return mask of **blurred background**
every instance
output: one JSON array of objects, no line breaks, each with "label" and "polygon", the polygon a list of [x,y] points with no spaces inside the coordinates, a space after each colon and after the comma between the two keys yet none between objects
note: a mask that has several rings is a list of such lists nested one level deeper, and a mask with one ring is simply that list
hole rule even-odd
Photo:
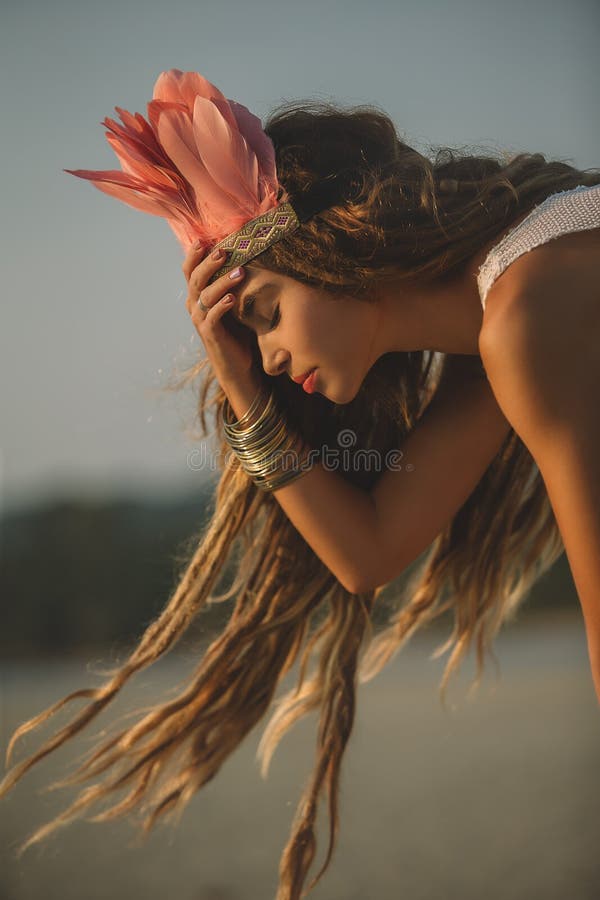
[{"label": "blurred background", "polygon": [[[191,391],[167,393],[166,382],[194,360],[200,341],[187,315],[180,246],[164,220],[141,214],[61,170],[119,168],[100,123],[118,107],[145,114],[156,77],[166,69],[196,70],[262,118],[285,99],[316,98],[377,105],[394,119],[403,138],[427,155],[439,147],[538,152],[582,168],[600,166],[600,121],[598,117],[600,10],[595,0],[474,0],[358,3],[353,0],[233,3],[56,0],[4,0],[0,5],[2,264],[0,491],[1,750],[18,724],[74,689],[99,683],[94,667],[111,664],[131,646],[162,607],[174,583],[177,559],[210,514],[216,472],[193,463],[200,442],[190,431],[196,401]],[[417,635],[376,680],[360,687],[356,726],[343,764],[339,844],[331,866],[312,894],[316,900],[440,900],[448,898],[598,898],[600,891],[598,839],[600,720],[588,662],[583,620],[564,554],[497,639],[498,677],[490,662],[478,694],[466,697],[476,667],[471,656],[449,688],[450,709],[443,711],[436,692],[447,657],[429,658],[450,633],[450,620]],[[0,898],[158,898],[174,892],[183,900],[268,900],[275,895],[278,862],[314,755],[315,721],[309,716],[284,740],[263,783],[254,756],[260,735],[250,735],[217,778],[193,799],[176,833],[159,827],[142,849],[128,849],[129,826],[76,823],[16,861],[13,850],[31,831],[67,806],[72,793],[38,794],[83,748],[87,736],[36,766],[0,804]],[[110,725],[117,713],[157,699],[193,666],[229,609],[203,614],[181,646],[126,689],[98,724]],[[16,745],[16,762],[75,713],[69,710]],[[323,808],[314,876],[322,863],[327,835]]]}]

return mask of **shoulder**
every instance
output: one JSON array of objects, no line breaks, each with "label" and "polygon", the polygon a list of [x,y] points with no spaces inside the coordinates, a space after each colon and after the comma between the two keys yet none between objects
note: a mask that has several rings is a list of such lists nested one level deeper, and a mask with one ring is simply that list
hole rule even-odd
[{"label": "shoulder", "polygon": [[498,340],[524,341],[562,348],[567,353],[583,342],[597,344],[598,328],[600,324],[600,227],[588,231],[566,234],[534,249],[515,261],[490,289],[480,334],[480,342],[490,353],[498,349]]},{"label": "shoulder", "polygon": [[534,316],[550,322],[559,319],[566,325],[575,325],[582,316],[588,318],[598,314],[600,299],[600,227],[582,231],[564,234],[523,254],[512,263],[490,288],[484,314],[483,325],[489,332],[509,316],[513,318],[516,308],[522,314],[524,305],[528,303]]},{"label": "shoulder", "polygon": [[479,338],[479,349],[489,382],[506,417],[522,437],[543,429],[556,427],[578,415],[589,415],[600,380],[600,228],[589,232],[567,235],[538,248],[522,258],[522,265],[507,278],[500,279],[490,292]]}]

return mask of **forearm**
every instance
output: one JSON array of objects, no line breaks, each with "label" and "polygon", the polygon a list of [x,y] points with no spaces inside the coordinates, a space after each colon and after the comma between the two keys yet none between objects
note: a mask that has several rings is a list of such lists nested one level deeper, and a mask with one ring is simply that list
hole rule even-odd
[{"label": "forearm", "polygon": [[375,584],[380,585],[393,580],[424,551],[451,520],[476,487],[510,431],[510,426],[499,408],[485,379],[467,378],[441,387],[414,429],[402,443],[403,465],[401,471],[384,471],[371,491],[375,507],[380,539],[382,566]]},{"label": "forearm", "polygon": [[545,484],[561,535],[584,618],[589,659],[597,700],[600,705],[600,427],[592,414],[583,424],[563,430],[557,429],[553,435],[541,434],[536,442],[531,441],[531,449]]},{"label": "forearm", "polygon": [[379,571],[379,545],[376,538],[375,507],[369,494],[350,483],[336,472],[327,469],[319,463],[315,463],[300,479],[275,491],[274,496],[280,504],[287,516],[321,560],[335,575],[349,592],[358,593],[368,590],[375,581],[375,573]]},{"label": "forearm", "polygon": [[[314,462],[300,478],[273,491],[273,496],[280,504],[286,515],[316,554],[347,590],[355,594],[366,589],[365,585],[372,584],[379,569],[378,556],[379,547],[376,537],[374,504],[369,493],[353,485],[336,472],[325,468],[321,463]],[[259,382],[251,380],[248,384],[226,390],[232,410],[238,419],[247,412],[260,387]]]},{"label": "forearm", "polygon": [[[289,518],[317,555],[347,589],[354,593],[365,592],[393,580],[426,548],[466,500],[498,451],[510,428],[499,408],[486,380],[456,373],[445,381],[414,430],[401,445],[405,460],[413,464],[412,470],[385,471],[369,493],[357,487],[317,462],[300,479],[275,491],[274,495]],[[261,385],[257,381],[231,393],[230,403],[238,419],[248,410]]]}]

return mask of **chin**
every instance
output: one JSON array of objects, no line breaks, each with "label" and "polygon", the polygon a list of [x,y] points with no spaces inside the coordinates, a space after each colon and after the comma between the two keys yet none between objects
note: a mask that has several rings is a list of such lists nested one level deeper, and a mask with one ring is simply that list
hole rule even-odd
[{"label": "chin", "polygon": [[346,405],[352,402],[358,394],[362,385],[362,381],[356,384],[354,380],[340,372],[339,379],[334,377],[323,379],[324,385],[322,389],[317,388],[317,392],[336,405]]},{"label": "chin", "polygon": [[321,391],[321,393],[335,404],[338,405],[346,405],[352,402],[357,395],[358,391],[356,390],[340,390],[342,391],[330,392]]}]

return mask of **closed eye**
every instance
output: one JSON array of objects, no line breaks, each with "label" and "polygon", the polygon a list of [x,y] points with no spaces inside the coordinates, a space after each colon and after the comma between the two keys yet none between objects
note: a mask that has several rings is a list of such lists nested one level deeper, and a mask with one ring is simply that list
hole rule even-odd
[{"label": "closed eye", "polygon": [[270,323],[270,330],[273,330],[277,325],[280,319],[280,309],[279,304],[277,304],[273,317]]}]

